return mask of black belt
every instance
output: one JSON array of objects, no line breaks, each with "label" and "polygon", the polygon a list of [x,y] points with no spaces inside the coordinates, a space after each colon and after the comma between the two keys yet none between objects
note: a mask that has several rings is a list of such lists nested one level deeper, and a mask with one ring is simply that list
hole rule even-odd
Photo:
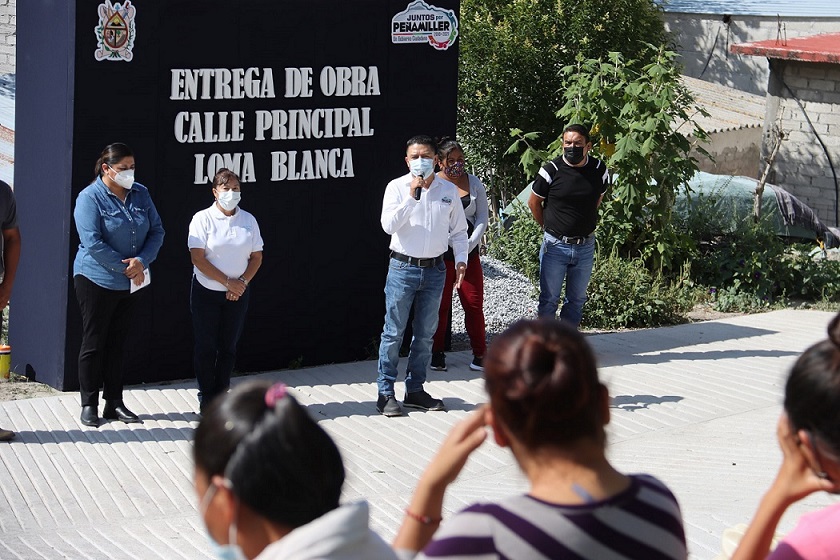
[{"label": "black belt", "polygon": [[416,258],[394,251],[390,251],[390,257],[400,261],[408,263],[411,265],[423,268],[433,267],[439,264],[443,261],[443,254],[436,257],[428,258]]},{"label": "black belt", "polygon": [[585,236],[568,236],[560,235],[550,229],[546,228],[545,231],[563,243],[575,245],[585,244],[592,236],[592,234]]}]

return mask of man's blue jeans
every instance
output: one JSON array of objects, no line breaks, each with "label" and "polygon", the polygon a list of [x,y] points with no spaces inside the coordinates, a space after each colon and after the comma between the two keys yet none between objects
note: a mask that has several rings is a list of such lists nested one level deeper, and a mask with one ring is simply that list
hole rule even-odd
[{"label": "man's blue jeans", "polygon": [[398,375],[399,352],[411,309],[414,304],[413,335],[410,346],[405,383],[406,393],[414,393],[422,390],[430,360],[433,337],[437,327],[439,309],[445,278],[446,270],[444,262],[425,269],[391,258],[385,287],[386,305],[385,322],[380,344],[377,382],[379,394],[395,396],[394,385]]},{"label": "man's blue jeans", "polygon": [[581,321],[583,307],[586,300],[586,290],[591,277],[594,262],[595,240],[594,236],[583,244],[577,245],[564,243],[550,234],[546,232],[540,252],[540,293],[538,309],[538,316],[555,317],[564,282],[566,286],[564,301],[560,314],[560,319],[578,327]]}]

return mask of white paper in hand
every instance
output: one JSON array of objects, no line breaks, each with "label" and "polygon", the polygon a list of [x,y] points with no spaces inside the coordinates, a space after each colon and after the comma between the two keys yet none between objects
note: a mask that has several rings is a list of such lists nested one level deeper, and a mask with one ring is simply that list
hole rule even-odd
[{"label": "white paper in hand", "polygon": [[143,282],[139,285],[135,284],[133,280],[131,280],[130,287],[130,293],[133,293],[149,285],[151,281],[149,268],[145,268],[143,272],[144,274],[144,278]]}]

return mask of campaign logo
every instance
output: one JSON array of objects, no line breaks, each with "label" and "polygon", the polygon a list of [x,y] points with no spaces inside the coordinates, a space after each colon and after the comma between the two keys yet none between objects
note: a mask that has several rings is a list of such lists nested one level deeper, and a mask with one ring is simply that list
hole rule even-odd
[{"label": "campaign logo", "polygon": [[97,41],[97,49],[94,54],[96,60],[125,61],[130,62],[133,58],[133,49],[136,32],[135,27],[135,21],[136,9],[129,0],[112,4],[110,0],[106,1],[98,6],[99,23],[95,30]]},{"label": "campaign logo", "polygon": [[453,44],[458,35],[458,21],[453,10],[447,10],[430,5],[422,0],[416,0],[409,4],[405,10],[392,17],[391,30],[392,43],[428,43],[438,50],[446,50]]}]

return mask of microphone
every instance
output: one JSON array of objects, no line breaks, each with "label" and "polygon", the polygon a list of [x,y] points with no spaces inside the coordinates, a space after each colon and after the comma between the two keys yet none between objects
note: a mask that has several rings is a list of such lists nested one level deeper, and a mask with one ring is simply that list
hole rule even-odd
[{"label": "microphone", "polygon": [[[421,195],[422,187],[418,188],[417,187],[414,191],[414,199],[419,201],[421,197]],[[422,175],[417,177],[421,177],[422,179]]]}]

